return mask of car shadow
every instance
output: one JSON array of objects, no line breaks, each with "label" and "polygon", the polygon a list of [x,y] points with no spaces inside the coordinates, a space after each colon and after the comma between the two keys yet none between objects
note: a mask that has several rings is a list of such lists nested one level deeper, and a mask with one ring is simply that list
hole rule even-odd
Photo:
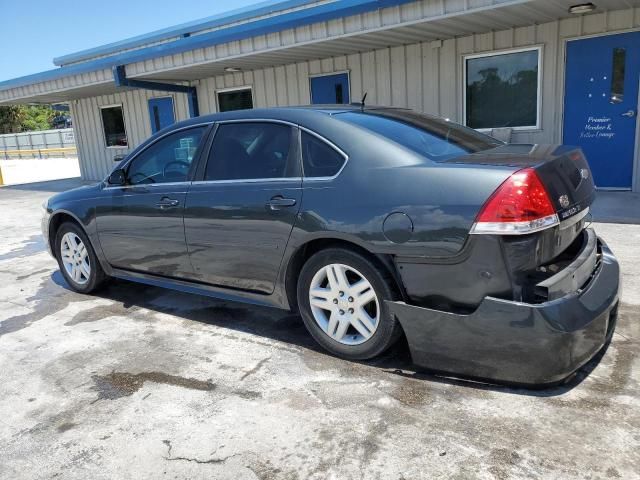
[{"label": "car shadow", "polygon": [[[111,280],[95,296],[113,301],[115,305],[109,307],[109,313],[126,316],[136,310],[143,309],[159,313],[168,313],[188,321],[196,322],[254,335],[310,350],[325,356],[331,356],[318,345],[307,331],[299,314],[292,313],[274,308],[257,306],[214,299],[121,280]],[[564,395],[582,383],[598,365],[609,347],[608,342],[596,356],[561,385],[538,388],[487,383],[479,379],[454,376],[419,368],[413,364],[406,339],[403,337],[398,343],[382,355],[372,360],[352,362],[376,368],[400,377],[480,390],[535,397],[552,397]],[[62,276],[54,274],[50,277],[54,283],[70,291]]]}]

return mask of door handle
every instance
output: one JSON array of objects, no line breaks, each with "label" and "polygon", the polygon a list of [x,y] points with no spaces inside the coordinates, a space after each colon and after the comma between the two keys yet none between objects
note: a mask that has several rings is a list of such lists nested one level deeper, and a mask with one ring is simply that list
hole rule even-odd
[{"label": "door handle", "polygon": [[272,210],[278,210],[282,208],[291,207],[296,205],[296,199],[290,198],[286,198],[282,196],[278,195],[270,199],[266,204],[267,207]]},{"label": "door handle", "polygon": [[635,116],[635,111],[631,109],[626,112],[621,114],[621,115],[626,117],[631,118]]},{"label": "door handle", "polygon": [[155,205],[161,209],[164,209],[178,206],[180,202],[178,200],[172,199],[168,197],[164,197]]}]

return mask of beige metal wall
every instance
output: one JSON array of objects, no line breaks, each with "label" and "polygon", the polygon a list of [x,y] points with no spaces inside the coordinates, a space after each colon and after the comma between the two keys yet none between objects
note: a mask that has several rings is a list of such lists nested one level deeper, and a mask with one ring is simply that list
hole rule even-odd
[{"label": "beige metal wall", "polygon": [[[94,180],[103,179],[112,170],[114,156],[126,153],[141,143],[151,135],[151,126],[147,101],[151,98],[170,96],[165,92],[159,92],[144,90],[130,90],[120,93],[71,101],[71,112],[73,117],[78,151],[83,179]],[[107,148],[105,141],[101,118],[100,107],[109,105],[122,105],[125,119],[125,126],[129,144],[129,148]],[[188,106],[185,94],[170,94],[174,99],[174,111],[176,120],[183,120],[188,118]]]},{"label": "beige metal wall", "polygon": [[[561,141],[565,39],[596,34],[640,28],[640,9],[636,8],[574,18],[525,27],[479,34],[441,41],[419,43],[257,70],[219,76],[200,80],[197,84],[201,115],[217,111],[216,90],[251,85],[255,107],[309,104],[309,75],[348,71],[350,76],[351,99],[356,102],[367,91],[367,103],[407,107],[461,121],[463,116],[463,81],[462,77],[463,55],[468,54],[539,45],[543,46],[542,118],[540,130],[515,132],[513,142],[549,143]],[[150,134],[150,123],[147,106],[147,99],[160,94],[143,91],[131,91],[127,93],[81,100],[73,103],[73,109],[84,178],[92,179],[103,178],[112,166],[113,149],[105,149],[98,106],[116,103],[124,103],[130,145],[136,146]],[[183,95],[176,95],[177,120],[187,118],[186,100]]]}]

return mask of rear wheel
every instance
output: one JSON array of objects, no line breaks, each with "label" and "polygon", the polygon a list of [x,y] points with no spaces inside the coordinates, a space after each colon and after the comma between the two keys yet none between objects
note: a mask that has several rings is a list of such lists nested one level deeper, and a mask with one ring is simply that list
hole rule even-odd
[{"label": "rear wheel", "polygon": [[332,248],[320,251],[307,260],[300,273],[297,292],[298,303],[306,327],[318,343],[333,354],[348,359],[368,359],[380,354],[392,345],[400,336],[401,328],[393,316],[389,313],[384,301],[397,299],[389,274],[361,254],[342,248]]},{"label": "rear wheel", "polygon": [[99,288],[105,279],[105,275],[94,251],[84,231],[75,224],[68,222],[61,225],[56,234],[55,250],[60,270],[68,284],[74,290],[81,293],[89,293]]}]

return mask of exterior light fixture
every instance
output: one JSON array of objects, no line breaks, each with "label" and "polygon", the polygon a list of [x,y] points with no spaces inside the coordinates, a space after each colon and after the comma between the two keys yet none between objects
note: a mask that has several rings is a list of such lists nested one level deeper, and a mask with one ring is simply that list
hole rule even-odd
[{"label": "exterior light fixture", "polygon": [[591,12],[596,9],[596,5],[593,3],[589,2],[589,3],[578,4],[570,6],[568,10],[569,13],[574,14],[585,14]]},{"label": "exterior light fixture", "polygon": [[232,73],[241,72],[242,70],[241,68],[237,67],[226,67],[225,66],[224,71],[228,73]]}]

